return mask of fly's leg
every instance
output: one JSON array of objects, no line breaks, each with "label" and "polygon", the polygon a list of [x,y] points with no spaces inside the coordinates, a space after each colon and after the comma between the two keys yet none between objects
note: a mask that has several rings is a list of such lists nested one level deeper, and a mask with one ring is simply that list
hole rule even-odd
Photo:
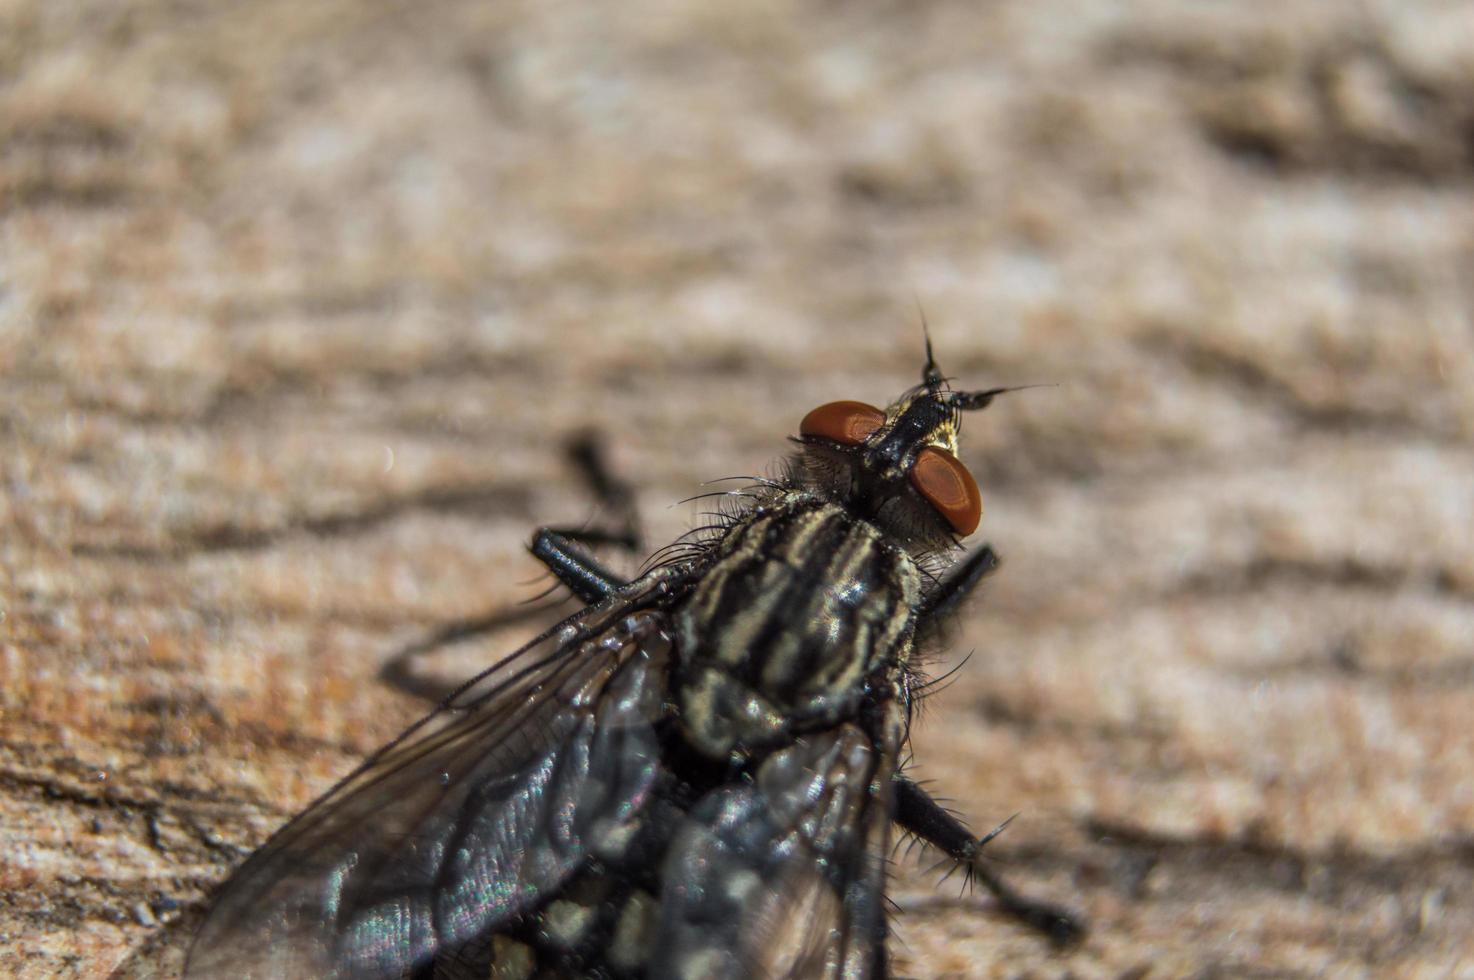
[{"label": "fly's leg", "polygon": [[[603,510],[613,515],[616,522],[609,528],[539,528],[530,545],[531,553],[585,604],[600,601],[627,584],[626,580],[601,566],[585,548],[611,545],[635,553],[644,549],[632,487],[615,477],[607,465],[596,433],[581,433],[566,445],[567,456]],[[409,666],[418,657],[434,649],[545,616],[548,607],[544,604],[505,609],[445,624],[426,637],[397,651],[380,670],[380,678],[393,686],[431,701],[440,701],[451,691],[418,677]]]},{"label": "fly's leg", "polygon": [[971,878],[983,884],[993,895],[1005,913],[1044,935],[1054,946],[1063,947],[1080,941],[1087,929],[1078,916],[1064,908],[1019,894],[982,862],[983,846],[1001,831],[1001,827],[982,838],[975,838],[964,824],[940,805],[921,787],[908,778],[896,776],[897,820],[903,828],[940,850],[964,867]]},{"label": "fly's leg", "polygon": [[[1086,933],[1084,923],[1073,913],[1060,907],[1020,895],[983,863],[982,848],[1001,828],[982,838],[974,838],[965,825],[936,802],[923,788],[905,777],[896,776],[897,820],[904,828],[934,846],[966,868],[970,877],[986,886],[1006,913],[1046,936],[1054,944],[1061,947],[1077,941]],[[984,545],[951,570],[927,598],[918,612],[918,635],[923,638],[934,634],[986,576],[999,567],[1000,561],[991,547]]]},{"label": "fly's leg", "polygon": [[956,611],[982,579],[997,569],[1001,562],[991,546],[984,545],[950,570],[926,597],[917,614],[919,642],[925,641],[939,630],[941,625]]},{"label": "fly's leg", "polygon": [[535,534],[530,547],[531,553],[549,569],[558,580],[584,602],[591,604],[602,600],[629,583],[605,568],[580,545],[601,542],[589,540],[583,532],[573,529],[540,528]]},{"label": "fly's leg", "polygon": [[567,587],[586,603],[598,602],[629,583],[605,568],[587,552],[587,547],[614,546],[631,553],[642,551],[642,536],[632,486],[615,476],[607,464],[599,438],[595,433],[585,432],[573,438],[567,445],[567,454],[599,504],[613,519],[613,525],[605,528],[540,528],[534,536],[530,550]]}]

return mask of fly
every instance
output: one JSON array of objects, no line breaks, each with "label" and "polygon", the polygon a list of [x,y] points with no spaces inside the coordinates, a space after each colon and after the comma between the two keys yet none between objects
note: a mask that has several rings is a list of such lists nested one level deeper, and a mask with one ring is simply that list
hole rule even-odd
[{"label": "fly", "polygon": [[[318,977],[881,978],[888,975],[885,879],[896,830],[934,846],[992,890],[1004,908],[1061,943],[1077,938],[1082,928],[1068,912],[1014,894],[981,863],[981,840],[902,772],[913,709],[926,687],[916,651],[999,560],[987,545],[965,554],[960,542],[980,524],[981,500],[975,479],[957,457],[961,417],[1010,389],[954,391],[936,366],[929,343],[921,382],[883,410],[854,400],[825,404],[804,417],[782,476],[725,495],[733,502],[718,522],[659,551],[641,576],[625,582],[592,559],[587,547],[638,537],[543,528],[530,549],[586,607],[476,677],[272,837],[224,884],[196,938],[185,973],[191,977]],[[629,507],[592,454],[584,460],[602,496]]]}]

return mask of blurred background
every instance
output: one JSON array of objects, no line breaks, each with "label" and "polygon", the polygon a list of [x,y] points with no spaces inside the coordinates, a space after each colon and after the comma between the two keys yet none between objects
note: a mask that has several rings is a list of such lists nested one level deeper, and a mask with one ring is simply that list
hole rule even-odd
[{"label": "blurred background", "polygon": [[[919,377],[923,307],[943,370],[965,385],[1057,384],[1010,396],[966,424],[964,453],[984,489],[983,528],[1006,564],[958,625],[938,672],[975,653],[921,721],[916,765],[979,831],[1020,814],[989,850],[1019,889],[1075,907],[1093,926],[1083,946],[1056,952],[918,857],[896,859],[897,969],[913,977],[1474,975],[1474,8],[1466,2],[957,2],[551,3],[12,0],[0,8],[0,973],[143,976],[176,972],[205,897],[247,850],[427,707],[378,675],[395,653],[446,623],[508,607],[542,588],[524,546],[534,526],[595,516],[560,448],[574,431],[603,431],[616,469],[636,485],[652,548],[694,523],[700,481],[765,470],[808,408],[838,398],[884,403]],[[519,640],[516,628],[442,670],[466,673]]]}]

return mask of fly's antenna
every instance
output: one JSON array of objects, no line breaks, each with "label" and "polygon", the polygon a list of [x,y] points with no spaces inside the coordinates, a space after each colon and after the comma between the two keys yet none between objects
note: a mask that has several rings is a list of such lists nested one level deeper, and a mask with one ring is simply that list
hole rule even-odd
[{"label": "fly's antenna", "polygon": [[966,411],[979,410],[987,407],[996,396],[1010,392],[1043,387],[1057,387],[1057,384],[1048,383],[994,388],[982,391],[964,392],[950,392],[949,404],[957,411]]}]

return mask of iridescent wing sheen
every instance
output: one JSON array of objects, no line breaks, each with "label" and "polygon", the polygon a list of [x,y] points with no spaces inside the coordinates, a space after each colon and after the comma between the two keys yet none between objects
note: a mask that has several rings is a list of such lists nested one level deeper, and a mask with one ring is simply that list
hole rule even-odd
[{"label": "iridescent wing sheen", "polygon": [[885,976],[884,880],[892,812],[892,789],[899,738],[877,740],[849,723],[809,735],[764,759],[751,779],[712,790],[693,807],[667,853],[662,870],[663,893],[648,972],[650,977],[771,978],[868,978]]},{"label": "iridescent wing sheen", "polygon": [[402,977],[423,969],[435,956],[491,932],[551,895],[587,859],[588,841],[638,817],[658,774],[661,754],[653,726],[664,709],[670,645],[663,608],[685,585],[679,568],[653,570],[602,604],[585,609],[483,673],[276,834],[240,868],[220,892],[195,941],[186,971],[187,977]]}]

